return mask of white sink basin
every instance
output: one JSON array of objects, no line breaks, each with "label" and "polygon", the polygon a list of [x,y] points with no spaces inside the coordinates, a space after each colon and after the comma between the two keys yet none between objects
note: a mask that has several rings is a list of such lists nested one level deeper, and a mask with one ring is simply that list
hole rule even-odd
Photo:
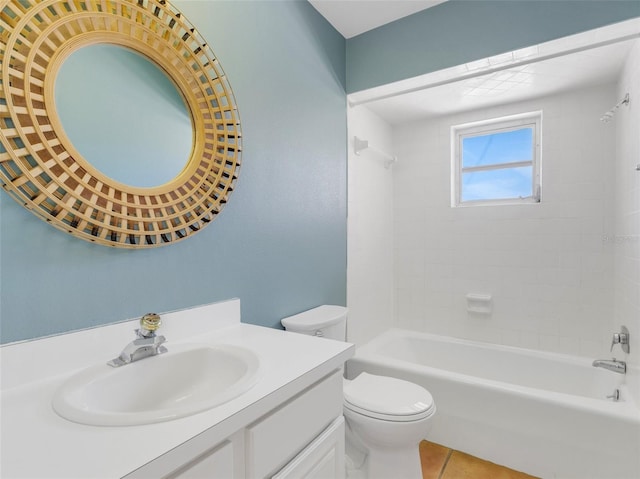
[{"label": "white sink basin", "polygon": [[101,364],[86,369],[71,377],[55,393],[52,404],[54,410],[65,419],[88,425],[115,426],[138,425],[172,420],[201,412],[230,401],[250,389],[257,381],[259,362],[257,356],[247,349],[230,345],[205,345],[193,344],[167,345],[169,352],[144,359],[116,368]]}]

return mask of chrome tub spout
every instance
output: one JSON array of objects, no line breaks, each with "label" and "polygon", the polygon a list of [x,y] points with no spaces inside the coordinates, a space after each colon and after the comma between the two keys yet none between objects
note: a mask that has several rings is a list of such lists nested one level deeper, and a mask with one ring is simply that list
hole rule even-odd
[{"label": "chrome tub spout", "polygon": [[595,367],[600,367],[616,373],[622,374],[626,374],[626,363],[623,361],[619,361],[614,358],[611,360],[594,360],[592,364]]}]

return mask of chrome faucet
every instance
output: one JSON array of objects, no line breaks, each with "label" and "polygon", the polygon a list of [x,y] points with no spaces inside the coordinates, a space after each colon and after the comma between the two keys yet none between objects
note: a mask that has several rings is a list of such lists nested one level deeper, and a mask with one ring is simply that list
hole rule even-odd
[{"label": "chrome faucet", "polygon": [[596,360],[591,364],[595,367],[600,367],[616,373],[622,374],[626,374],[626,362],[617,360],[614,358],[611,360]]},{"label": "chrome faucet", "polygon": [[167,352],[167,348],[161,345],[167,340],[163,335],[157,336],[155,332],[161,325],[161,320],[159,315],[155,313],[147,313],[140,320],[140,328],[135,330],[137,338],[126,346],[117,358],[110,360],[107,364],[112,367],[119,367],[145,358]]}]

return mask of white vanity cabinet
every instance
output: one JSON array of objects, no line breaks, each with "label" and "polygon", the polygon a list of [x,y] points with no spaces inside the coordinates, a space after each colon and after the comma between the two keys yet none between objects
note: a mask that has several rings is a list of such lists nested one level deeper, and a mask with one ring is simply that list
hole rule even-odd
[{"label": "white vanity cabinet", "polygon": [[[255,385],[237,397],[210,409],[170,420],[120,427],[95,426],[73,422],[58,415],[52,406],[52,399],[68,379],[83,369],[102,365],[126,344],[140,321],[134,320],[27,342],[0,346],[2,423],[0,430],[0,476],[15,479],[47,478],[52,479],[181,479],[342,478],[344,474],[344,424],[342,420],[342,366],[356,351],[352,344],[241,323],[239,300],[231,300],[163,314],[163,333],[168,339],[168,350],[206,345],[248,349],[258,357],[259,367]],[[168,378],[167,383],[180,387],[181,382]],[[38,460],[33,460],[33,451],[38,451]],[[146,358],[151,366],[156,358]],[[193,374],[187,366],[183,374]],[[32,358],[47,358],[41,362]]]},{"label": "white vanity cabinet", "polygon": [[212,436],[208,446],[206,442],[207,431],[128,475],[127,479],[240,479],[276,478],[281,479],[305,478],[314,479],[344,479],[344,420],[342,416],[342,375],[339,369],[330,374],[221,441]]}]

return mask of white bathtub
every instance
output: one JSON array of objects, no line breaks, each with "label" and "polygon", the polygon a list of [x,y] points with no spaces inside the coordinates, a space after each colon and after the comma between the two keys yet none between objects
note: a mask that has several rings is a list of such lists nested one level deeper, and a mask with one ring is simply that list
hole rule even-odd
[{"label": "white bathtub", "polygon": [[[640,479],[640,413],[631,397],[623,375],[592,367],[591,359],[481,343],[403,330],[391,329],[357,350],[355,357],[347,363],[347,377],[353,378],[363,371],[406,379],[422,385],[432,393],[437,406],[433,429],[427,439],[539,477],[548,478],[602,479]],[[617,403],[605,397],[620,388],[621,397]]]}]

